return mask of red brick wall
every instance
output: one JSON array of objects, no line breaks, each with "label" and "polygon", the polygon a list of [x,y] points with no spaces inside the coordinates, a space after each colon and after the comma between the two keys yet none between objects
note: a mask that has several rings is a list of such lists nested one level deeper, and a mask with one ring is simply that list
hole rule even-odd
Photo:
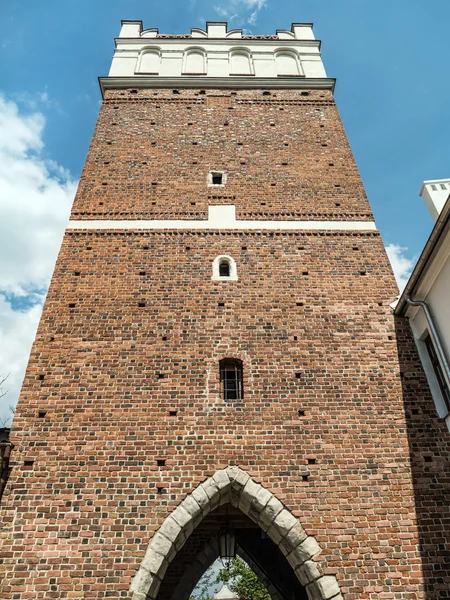
[{"label": "red brick wall", "polygon": [[[414,349],[403,335],[400,362],[391,307],[396,289],[381,239],[377,232],[143,231],[66,232],[33,350],[11,436],[17,448],[5,509],[7,517],[2,536],[7,567],[1,598],[130,598],[129,586],[152,534],[187,493],[218,469],[236,463],[280,498],[324,548],[319,560],[326,573],[336,573],[346,600],[389,598],[429,600],[448,597],[449,567],[444,564],[448,541],[448,477],[444,474],[449,451],[448,433],[435,416]],[[225,193],[235,197],[239,215],[283,218],[284,205],[292,215],[358,219],[371,214],[338,115],[327,92],[275,92],[293,104],[272,105],[260,92],[237,92],[231,112],[226,105],[184,103],[184,98],[206,99],[189,91],[174,96],[170,90],[156,93],[171,100],[155,104],[153,91],[107,93],[72,214],[92,218],[101,197],[109,217],[154,217],[153,210],[178,219],[189,211],[192,200],[196,218],[205,218],[208,201],[207,170],[223,167],[230,174]],[[245,400],[225,403],[219,396],[218,362],[229,356],[243,359]],[[433,443],[433,491],[432,524],[427,529],[424,489],[420,484],[420,458]],[[229,251],[237,263],[239,282],[211,282],[213,258]],[[443,546],[437,555],[423,529],[434,531]],[[283,144],[288,137],[289,166],[280,167]],[[419,487],[422,522],[417,525],[415,504]],[[400,374],[406,359],[414,386]],[[420,406],[421,416],[411,418],[410,406]],[[439,582],[429,565],[440,562]],[[241,151],[248,161],[247,171],[240,170]],[[183,133],[190,118],[195,134]],[[140,167],[143,145],[148,166]],[[416,465],[413,485],[409,456]],[[156,459],[166,459],[166,467],[156,467]],[[150,136],[152,118],[159,124]],[[154,197],[149,185],[159,182]],[[152,209],[150,197],[162,204]],[[268,203],[259,216],[261,199]]]},{"label": "red brick wall", "polygon": [[[371,211],[330,91],[299,91],[277,90],[266,96],[260,91],[215,91],[202,95],[200,90],[180,90],[178,95],[171,90],[107,91],[72,213],[75,219],[110,218],[206,218],[208,204],[236,204],[238,219],[346,219],[371,220]],[[206,182],[209,170],[224,170],[229,174],[225,189],[208,188]]]}]

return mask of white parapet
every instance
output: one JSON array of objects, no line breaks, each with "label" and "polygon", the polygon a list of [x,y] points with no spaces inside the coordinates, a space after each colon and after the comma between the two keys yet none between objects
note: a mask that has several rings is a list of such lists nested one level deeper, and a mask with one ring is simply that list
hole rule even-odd
[{"label": "white parapet", "polygon": [[160,34],[157,28],[143,30],[141,21],[123,21],[120,36],[115,40],[116,46],[109,77],[158,78],[233,78],[252,79],[256,78],[278,80],[323,79],[327,78],[321,58],[319,41],[315,40],[311,23],[294,23],[290,30],[278,30],[272,35],[244,35],[241,30],[228,30],[226,22],[207,22],[205,30],[194,28],[190,34]]},{"label": "white parapet", "polygon": [[450,179],[442,179],[436,180],[424,181],[420,191],[420,195],[424,200],[427,207],[432,217],[434,222],[436,222],[440,214],[450,195]]}]

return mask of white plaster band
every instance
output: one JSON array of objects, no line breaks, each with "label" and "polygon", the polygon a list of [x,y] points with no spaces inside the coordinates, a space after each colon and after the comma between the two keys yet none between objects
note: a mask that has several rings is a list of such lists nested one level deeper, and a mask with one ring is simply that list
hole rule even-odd
[{"label": "white plaster band", "polygon": [[334,90],[336,80],[332,78],[320,77],[305,77],[301,76],[291,77],[256,77],[244,76],[240,77],[226,76],[221,77],[203,76],[175,76],[171,77],[157,76],[133,75],[135,76],[112,76],[99,78],[100,89],[103,97],[105,91],[109,89],[121,89],[180,88],[227,89],[283,89]]},{"label": "white plaster band", "polygon": [[207,229],[232,230],[331,230],[354,231],[377,231],[374,221],[275,221],[253,220],[237,220],[231,223],[220,223],[209,220],[74,220],[69,222],[67,229],[72,230],[90,229],[133,230],[177,229],[188,230],[203,230]]}]

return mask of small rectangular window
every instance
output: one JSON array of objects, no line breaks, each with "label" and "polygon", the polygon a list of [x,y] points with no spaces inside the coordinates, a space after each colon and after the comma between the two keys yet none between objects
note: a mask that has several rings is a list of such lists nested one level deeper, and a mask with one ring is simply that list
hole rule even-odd
[{"label": "small rectangular window", "polygon": [[221,392],[224,400],[243,400],[243,374],[242,361],[235,359],[224,359],[220,361],[220,374]]},{"label": "small rectangular window", "polygon": [[432,184],[431,187],[432,190],[434,191],[438,190],[437,189],[436,185]]},{"label": "small rectangular window", "polygon": [[446,190],[447,189],[445,184],[439,184],[441,185],[441,189],[444,190]]},{"label": "small rectangular window", "polygon": [[212,176],[212,184],[215,185],[222,185],[222,174],[220,173],[213,173]]},{"label": "small rectangular window", "polygon": [[428,334],[424,341],[430,358],[431,363],[443,397],[447,408],[450,412],[450,390],[446,380],[437,354],[432,340]]}]

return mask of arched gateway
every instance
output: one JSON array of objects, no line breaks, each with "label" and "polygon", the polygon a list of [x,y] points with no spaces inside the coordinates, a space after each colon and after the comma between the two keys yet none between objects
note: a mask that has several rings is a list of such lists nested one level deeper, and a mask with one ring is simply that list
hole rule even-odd
[{"label": "arched gateway", "polygon": [[[260,527],[285,556],[297,578],[306,589],[308,596],[311,600],[326,600],[343,598],[335,576],[321,574],[313,558],[320,553],[321,549],[314,537],[307,535],[298,519],[268,490],[256,482],[244,471],[237,467],[230,467],[219,471],[200,485],[180,503],[176,509],[167,517],[162,525],[152,538],[144,558],[132,583],[133,600],[156,600],[167,569],[195,529],[208,514],[220,506],[229,504],[241,511]],[[179,600],[186,598],[191,592],[199,576],[207,565],[199,559],[198,571],[194,568],[191,574],[195,579],[187,577],[180,584],[175,597]],[[206,561],[211,563],[215,556],[210,555],[209,559],[205,556]]]}]

